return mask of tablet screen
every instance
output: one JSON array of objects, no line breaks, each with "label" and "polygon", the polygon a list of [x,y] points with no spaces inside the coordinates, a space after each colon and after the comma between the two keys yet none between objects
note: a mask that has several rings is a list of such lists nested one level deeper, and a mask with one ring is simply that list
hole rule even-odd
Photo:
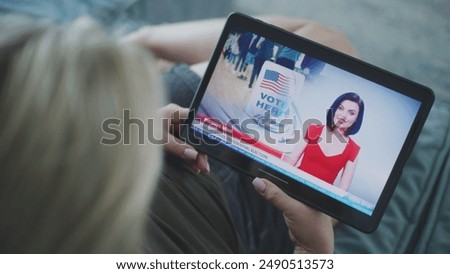
[{"label": "tablet screen", "polygon": [[196,136],[206,139],[209,146],[224,146],[288,178],[293,182],[313,189],[368,216],[372,215],[397,161],[421,107],[421,101],[345,70],[300,50],[288,46],[262,34],[240,27],[231,27],[227,31],[211,68],[212,72],[204,84],[201,99],[197,102],[195,118],[189,126]]}]

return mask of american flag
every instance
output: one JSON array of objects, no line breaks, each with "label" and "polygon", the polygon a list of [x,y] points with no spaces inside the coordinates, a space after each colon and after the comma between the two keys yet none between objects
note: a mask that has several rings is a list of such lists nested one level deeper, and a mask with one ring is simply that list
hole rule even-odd
[{"label": "american flag", "polygon": [[260,87],[268,89],[278,94],[283,95],[288,95],[289,93],[289,79],[284,75],[280,73],[273,70],[266,70],[264,74],[263,80],[261,82]]}]

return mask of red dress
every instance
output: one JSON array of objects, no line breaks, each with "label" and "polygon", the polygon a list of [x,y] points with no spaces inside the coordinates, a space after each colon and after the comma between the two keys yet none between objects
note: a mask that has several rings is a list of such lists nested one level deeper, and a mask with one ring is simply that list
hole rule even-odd
[{"label": "red dress", "polygon": [[298,168],[330,184],[333,184],[340,170],[345,167],[346,163],[349,161],[353,162],[359,153],[360,148],[350,137],[346,146],[341,154],[326,156],[319,145],[318,141],[325,126],[323,125],[319,125],[311,124],[308,128],[305,137],[308,143],[305,148],[302,161]]}]

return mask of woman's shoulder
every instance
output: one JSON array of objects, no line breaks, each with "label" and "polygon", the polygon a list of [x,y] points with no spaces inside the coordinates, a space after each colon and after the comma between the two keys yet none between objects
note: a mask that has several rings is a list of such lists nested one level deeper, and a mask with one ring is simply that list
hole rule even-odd
[{"label": "woman's shoulder", "polygon": [[349,140],[348,142],[351,147],[359,150],[360,148],[360,146],[350,137],[349,136]]},{"label": "woman's shoulder", "polygon": [[348,145],[347,145],[351,160],[354,161],[358,154],[360,150],[360,147],[353,139],[349,137]]}]

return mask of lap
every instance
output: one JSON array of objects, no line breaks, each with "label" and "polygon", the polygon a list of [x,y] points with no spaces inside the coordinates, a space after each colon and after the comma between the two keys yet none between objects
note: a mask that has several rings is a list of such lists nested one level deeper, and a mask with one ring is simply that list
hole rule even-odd
[{"label": "lap", "polygon": [[241,243],[235,231],[234,225],[220,185],[214,177],[204,174],[195,174],[189,169],[181,164],[177,159],[170,158],[165,160],[158,186],[153,198],[148,217],[148,225],[147,229],[148,243],[147,251],[155,253],[242,253]]}]

